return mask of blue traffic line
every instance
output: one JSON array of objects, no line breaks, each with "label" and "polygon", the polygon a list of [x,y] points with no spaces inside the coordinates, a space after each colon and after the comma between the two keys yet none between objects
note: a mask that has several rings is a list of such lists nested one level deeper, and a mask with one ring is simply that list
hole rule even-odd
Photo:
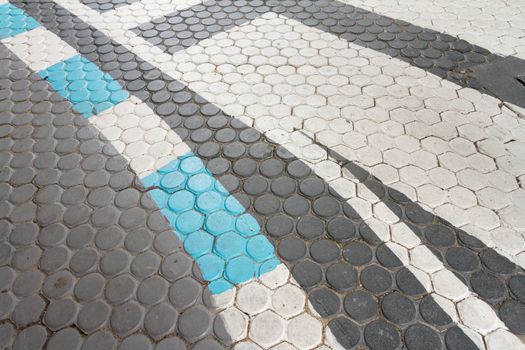
[{"label": "blue traffic line", "polygon": [[62,96],[71,102],[75,110],[87,118],[106,110],[127,99],[130,95],[109,74],[102,72],[98,66],[80,55],[76,55],[66,60],[62,61],[39,72],[40,77],[47,80],[56,91]]},{"label": "blue traffic line", "polygon": [[209,289],[214,294],[221,293],[234,285],[248,281],[274,269],[280,262],[274,254],[274,247],[262,233],[256,218],[245,212],[244,208],[205,167],[201,159],[190,152],[142,179],[144,186],[154,189],[148,191],[183,243],[185,250],[198,264],[204,279],[210,282]]},{"label": "blue traffic line", "polygon": [[40,26],[40,24],[30,16],[26,15],[24,11],[13,5],[9,3],[5,3],[0,5],[0,39],[3,39],[15,36],[21,33],[27,32]]}]

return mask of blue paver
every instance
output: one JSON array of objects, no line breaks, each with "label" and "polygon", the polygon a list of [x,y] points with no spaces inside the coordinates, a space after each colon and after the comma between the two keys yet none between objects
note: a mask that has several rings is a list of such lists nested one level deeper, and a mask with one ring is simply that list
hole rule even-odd
[{"label": "blue paver", "polygon": [[39,72],[40,77],[46,79],[57,92],[72,103],[74,109],[87,118],[106,110],[123,101],[129,97],[129,93],[122,89],[119,83],[112,78],[109,74],[102,72],[98,66],[80,55],[76,55]]},{"label": "blue paver", "polygon": [[21,33],[27,32],[40,26],[38,22],[31,17],[27,15],[24,11],[13,5],[9,3],[5,3],[0,5],[0,39],[3,39],[15,36]]},{"label": "blue paver", "polygon": [[259,276],[274,269],[279,263],[274,253],[274,247],[262,233],[259,225],[253,216],[245,212],[242,206],[213,176],[205,167],[201,159],[190,152],[141,180],[146,187],[155,187],[150,192],[151,196],[168,220],[183,243],[186,251],[197,263],[205,280],[210,281],[209,288],[213,294],[221,293],[235,285]]}]

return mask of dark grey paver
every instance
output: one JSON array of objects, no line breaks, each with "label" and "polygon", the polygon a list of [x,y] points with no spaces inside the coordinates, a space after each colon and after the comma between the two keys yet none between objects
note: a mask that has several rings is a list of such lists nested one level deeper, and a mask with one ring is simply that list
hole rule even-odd
[{"label": "dark grey paver", "polygon": [[145,336],[140,334],[135,334],[137,335],[132,335],[126,338],[122,341],[118,347],[118,350],[149,350],[153,349],[153,346],[150,340]]},{"label": "dark grey paver", "polygon": [[38,321],[45,308],[46,304],[42,297],[34,295],[20,300],[14,309],[11,318],[16,325],[21,328],[25,327],[34,322]]},{"label": "dark grey paver", "polygon": [[95,301],[85,304],[81,309],[78,314],[76,324],[85,334],[90,334],[99,329],[106,324],[109,316],[111,312],[111,308],[103,301],[99,300],[95,300]]},{"label": "dark grey paver", "polygon": [[82,346],[81,350],[95,349],[108,350],[116,348],[117,341],[110,333],[103,331],[98,332],[94,333],[86,338]]},{"label": "dark grey paver", "polygon": [[152,307],[148,312],[145,317],[144,324],[145,328],[152,337],[156,339],[160,339],[172,331],[177,323],[178,314],[174,308],[167,303],[161,303]]},{"label": "dark grey paver", "polygon": [[416,315],[416,310],[415,306],[410,299],[400,293],[394,292],[384,297],[381,302],[381,309],[386,318],[391,321],[397,324],[403,324],[412,321]]},{"label": "dark grey paver", "polygon": [[441,340],[436,331],[420,323],[416,323],[408,328],[405,333],[405,344],[407,348],[411,350],[427,348],[430,349],[441,349],[443,348]]},{"label": "dark grey paver", "polygon": [[176,337],[168,337],[163,340],[156,345],[155,350],[186,350],[186,346],[182,340],[180,338]]},{"label": "dark grey paver", "polygon": [[47,345],[47,349],[52,350],[68,349],[75,350],[79,350],[81,347],[83,342],[83,338],[77,330],[73,328],[66,328],[51,336],[49,340]]},{"label": "dark grey paver", "polygon": [[495,275],[482,271],[476,273],[472,275],[470,282],[473,289],[476,293],[488,299],[499,299],[504,297],[506,291],[506,287],[503,281],[499,280]]},{"label": "dark grey paver", "polygon": [[377,265],[370,265],[361,271],[360,278],[362,286],[371,292],[376,294],[383,293],[390,289],[392,284],[393,280],[389,271]]},{"label": "dark grey paver", "polygon": [[125,303],[118,306],[112,310],[111,319],[111,326],[115,333],[121,336],[125,336],[130,334],[137,330],[140,326],[143,320],[144,314],[144,309],[137,303],[133,301],[129,301]]},{"label": "dark grey paver", "polygon": [[368,320],[373,319],[377,312],[377,303],[375,299],[371,294],[364,291],[358,291],[360,290],[346,294],[344,301],[344,309],[349,316],[354,320],[359,323],[363,323]]},{"label": "dark grey paver", "polygon": [[105,290],[105,296],[109,303],[116,305],[120,304],[130,299],[135,293],[137,286],[137,281],[131,275],[127,274],[123,274],[108,280]]},{"label": "dark grey paver", "polygon": [[371,349],[376,350],[380,350],[395,349],[399,346],[400,342],[400,337],[395,327],[391,324],[386,321],[382,320],[370,322],[365,328],[364,333],[364,338],[366,343]]},{"label": "dark grey paver", "polygon": [[336,314],[340,310],[341,306],[341,301],[339,296],[335,292],[328,288],[320,288],[313,290],[310,294],[310,301],[320,316],[324,317],[328,317]]},{"label": "dark grey paver", "polygon": [[445,342],[447,349],[452,350],[458,350],[462,349],[469,350],[474,350],[479,349],[464,333],[459,327],[452,327],[446,332],[445,337]]},{"label": "dark grey paver", "polygon": [[[389,196],[393,199],[400,199],[395,203],[389,203],[397,208],[395,212],[404,213],[403,221],[426,225],[432,223],[436,218],[413,203],[411,203],[398,194],[393,194],[380,183],[374,180],[365,182],[367,187],[371,188],[375,191],[380,191],[379,197],[386,201],[385,196]],[[304,204],[311,208],[310,200],[305,197],[298,195],[289,200],[286,206],[278,196],[263,198],[271,198],[270,205],[262,206],[260,201],[257,207],[257,203],[264,195],[253,199],[254,207],[254,211],[262,213],[262,210],[266,210],[269,215],[275,213],[279,208],[283,207],[286,213],[291,214],[290,219],[297,223],[296,214],[304,210]],[[319,265],[309,260],[298,261],[292,269],[297,280],[306,288],[313,282],[318,283],[322,281],[325,276],[323,272],[326,266]],[[406,293],[414,295],[425,294],[425,292],[419,290],[417,285],[413,280],[413,276],[405,269],[389,272],[393,278],[394,275],[399,288]],[[349,219],[358,221],[359,231],[359,240],[363,239],[375,250],[377,245],[380,243],[377,237],[374,237],[374,232],[361,222],[359,217],[349,209],[342,205],[342,210]],[[287,159],[282,159],[290,165],[287,168],[288,174],[293,177],[301,177],[308,176],[309,172],[306,168],[300,161]],[[237,190],[240,183],[239,179],[228,170],[219,179],[229,188]],[[237,158],[246,153],[246,147],[240,147],[238,143],[232,142],[233,146],[225,150],[224,155],[231,158]],[[152,104],[165,103],[163,101],[167,95],[163,97],[156,92],[151,94],[147,91],[139,93],[148,100],[147,102]],[[102,220],[105,214],[119,216],[116,210],[111,211],[101,212],[101,215],[93,214],[93,223],[97,225],[104,226],[108,224]],[[265,155],[267,146],[261,147],[257,146],[253,151],[249,150],[247,153],[254,157],[259,157]],[[164,276],[171,274],[171,278],[175,280],[179,277],[177,272],[173,273],[173,270],[163,264],[161,269]],[[134,77],[128,76],[129,79],[123,78],[123,85],[131,84],[131,81],[136,81],[143,74],[139,72]],[[182,114],[189,114],[192,110],[195,111],[195,106],[185,106],[182,110]],[[190,130],[197,124],[193,125],[194,121],[189,121],[185,127]],[[94,146],[90,146],[83,150],[89,152],[98,148]],[[313,271],[313,280],[306,272],[309,266],[309,271]],[[400,206],[409,203],[406,207],[404,212],[400,210]],[[77,46],[76,38],[72,38],[72,45]],[[188,101],[193,96],[189,91]],[[174,102],[184,104],[184,101],[180,100]],[[38,12],[38,8],[33,8],[33,12]],[[372,327],[370,333],[374,334],[374,328]],[[291,232],[294,238],[297,232]],[[162,77],[169,82],[169,77]],[[326,221],[330,220],[336,218],[327,218]],[[93,53],[85,51],[88,55]],[[132,221],[129,225],[135,225]],[[60,33],[65,37],[64,33]],[[99,58],[94,58],[95,61]],[[114,74],[118,73],[111,71]]]},{"label": "dark grey paver", "polygon": [[525,304],[515,301],[508,301],[503,304],[499,310],[499,314],[502,319],[512,332],[519,334],[525,334]]},{"label": "dark grey paver", "polygon": [[187,340],[192,342],[202,338],[207,335],[210,331],[212,327],[212,319],[210,314],[207,310],[200,306],[193,306],[180,315],[178,326],[179,331],[182,337],[183,337]]},{"label": "dark grey paver", "polygon": [[47,339],[47,332],[45,327],[39,325],[35,325],[24,329],[16,336],[12,346],[13,350],[37,349],[41,349],[44,345]]},{"label": "dark grey paver", "polygon": [[449,315],[443,311],[439,305],[432,296],[426,296],[421,302],[419,306],[419,311],[424,320],[428,322],[431,325],[438,326],[445,326],[449,324],[453,321]]}]

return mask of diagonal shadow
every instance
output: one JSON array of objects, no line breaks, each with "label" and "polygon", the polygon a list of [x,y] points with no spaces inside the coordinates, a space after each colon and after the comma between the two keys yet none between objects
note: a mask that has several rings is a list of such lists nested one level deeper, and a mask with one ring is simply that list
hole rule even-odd
[{"label": "diagonal shadow", "polygon": [[[150,105],[206,163],[208,167],[225,187],[237,196],[239,200],[260,222],[273,242],[282,260],[289,266],[295,278],[307,293],[316,310],[325,318],[340,343],[347,347],[370,343],[375,335],[391,332],[393,339],[400,341],[399,331],[406,334],[414,324],[414,314],[409,321],[399,319],[385,311],[387,296],[392,295],[406,301],[416,309],[427,309],[431,302],[424,287],[383,242],[380,237],[335,190],[313,173],[305,163],[297,159],[282,147],[269,142],[257,131],[226,114],[180,83],[145,62],[62,8],[51,2],[26,2],[16,1],[18,5],[119,81],[129,91]],[[486,295],[472,287],[482,299],[505,311],[524,296],[518,295],[511,281],[523,281],[522,270],[491,249],[484,246],[476,239],[425,211],[400,193],[385,186],[361,168],[328,150],[350,171],[421,237],[427,246],[452,270],[468,284],[474,285],[473,278],[481,273],[481,281],[505,279],[503,293]],[[445,315],[440,321],[429,316],[417,316],[417,326],[449,343],[454,334],[475,349],[474,345]],[[354,312],[359,309],[353,302],[362,297],[370,302],[370,308],[359,315]],[[463,264],[448,264],[462,253],[473,258],[464,269]],[[522,332],[511,319],[506,321],[514,332]],[[433,314],[445,314],[437,305]],[[362,261],[355,260],[362,252],[365,256]],[[477,267],[471,270],[470,263]],[[505,312],[499,312],[504,319]]]}]

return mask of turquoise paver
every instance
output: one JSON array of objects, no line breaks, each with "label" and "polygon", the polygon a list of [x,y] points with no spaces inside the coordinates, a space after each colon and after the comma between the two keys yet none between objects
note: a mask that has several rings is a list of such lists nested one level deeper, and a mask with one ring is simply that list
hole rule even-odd
[{"label": "turquoise paver", "polygon": [[213,294],[218,294],[231,288],[237,284],[245,282],[275,269],[280,262],[275,256],[274,247],[262,233],[259,225],[253,216],[245,212],[245,208],[222,186],[205,167],[201,159],[190,152],[142,179],[144,186],[151,189],[149,193],[183,243],[185,250],[197,263],[205,280],[210,282],[208,287]]},{"label": "turquoise paver", "polygon": [[31,17],[27,15],[24,11],[13,5],[9,3],[5,3],[0,5],[0,39],[3,39],[15,36],[21,33],[27,32],[40,26],[38,22]]},{"label": "turquoise paver", "polygon": [[39,76],[47,80],[50,84],[60,95],[69,100],[72,104],[74,109],[87,118],[106,110],[123,101],[129,97],[129,93],[121,88],[119,83],[112,78],[109,74],[102,72],[98,66],[80,55],[77,55],[38,72]]}]

